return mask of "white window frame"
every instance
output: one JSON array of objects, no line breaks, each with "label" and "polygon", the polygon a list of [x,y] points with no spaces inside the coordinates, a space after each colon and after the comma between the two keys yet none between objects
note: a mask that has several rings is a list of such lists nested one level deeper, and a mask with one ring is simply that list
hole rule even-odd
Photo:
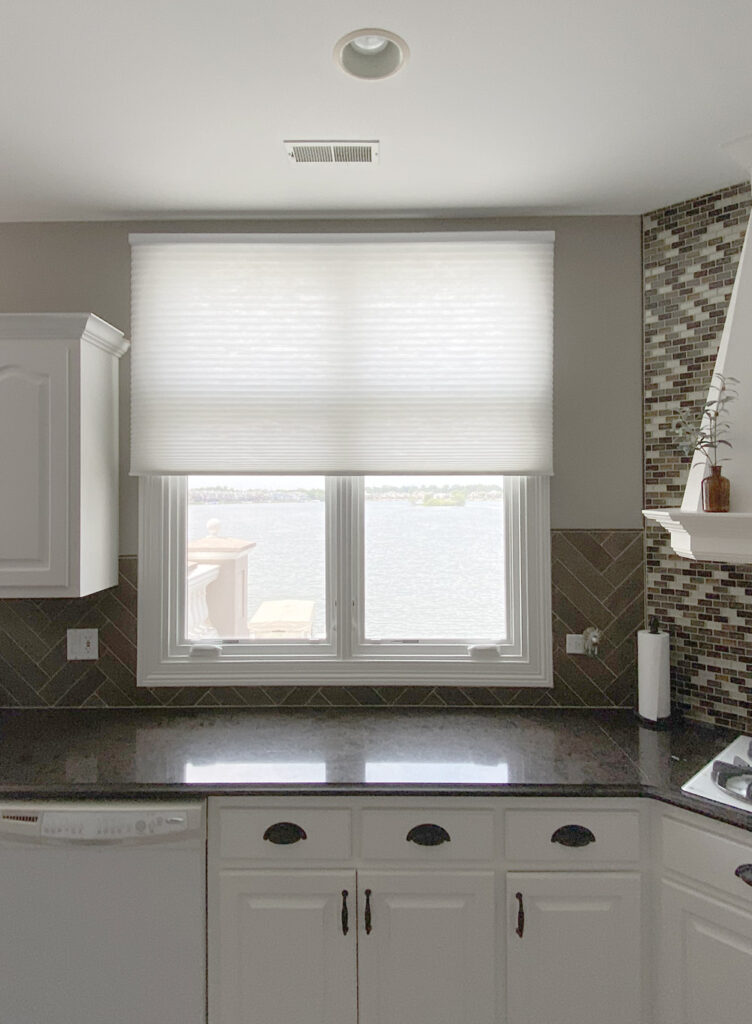
[{"label": "white window frame", "polygon": [[328,478],[327,483],[326,524],[327,615],[328,637],[324,642],[307,640],[197,643],[184,639],[186,477],[141,477],[140,486],[139,596],[137,685],[154,686],[390,685],[552,687],[549,481],[547,477],[505,477],[505,526],[508,632],[505,643],[470,646],[459,642],[367,641],[363,634],[363,546],[360,534],[363,497],[362,478]]}]

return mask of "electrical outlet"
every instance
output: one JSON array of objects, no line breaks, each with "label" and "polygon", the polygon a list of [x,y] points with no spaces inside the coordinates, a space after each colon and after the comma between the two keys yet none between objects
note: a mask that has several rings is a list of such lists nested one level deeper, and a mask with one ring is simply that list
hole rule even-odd
[{"label": "electrical outlet", "polygon": [[67,629],[67,660],[98,660],[98,629]]},{"label": "electrical outlet", "polygon": [[584,638],[582,634],[566,634],[566,653],[571,654],[585,654],[585,649]]}]

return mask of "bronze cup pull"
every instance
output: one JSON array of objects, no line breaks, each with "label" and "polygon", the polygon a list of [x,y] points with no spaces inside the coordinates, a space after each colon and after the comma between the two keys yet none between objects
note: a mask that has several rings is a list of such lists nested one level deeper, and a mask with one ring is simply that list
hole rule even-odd
[{"label": "bronze cup pull", "polygon": [[575,824],[570,824],[562,826],[554,831],[551,837],[551,842],[570,847],[582,847],[590,844],[596,841],[595,835],[589,828]]},{"label": "bronze cup pull", "polygon": [[407,834],[406,841],[415,843],[421,846],[436,846],[452,840],[449,834],[442,826],[430,823],[425,823],[412,827]]},{"label": "bronze cup pull", "polygon": [[294,823],[288,822],[277,822],[267,828],[263,835],[263,839],[271,842],[276,845],[288,845],[307,839],[307,835],[303,828]]}]

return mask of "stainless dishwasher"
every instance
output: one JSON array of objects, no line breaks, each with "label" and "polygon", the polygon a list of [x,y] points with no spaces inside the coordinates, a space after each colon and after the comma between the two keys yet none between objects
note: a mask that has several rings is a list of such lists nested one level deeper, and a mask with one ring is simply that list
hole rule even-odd
[{"label": "stainless dishwasher", "polygon": [[205,817],[200,803],[5,803],[0,806],[0,1024],[205,1024]]}]

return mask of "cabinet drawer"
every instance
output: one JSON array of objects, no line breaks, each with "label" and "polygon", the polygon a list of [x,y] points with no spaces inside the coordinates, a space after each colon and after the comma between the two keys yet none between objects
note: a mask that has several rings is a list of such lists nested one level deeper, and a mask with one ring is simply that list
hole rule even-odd
[{"label": "cabinet drawer", "polygon": [[444,809],[440,807],[400,810],[364,810],[362,818],[362,856],[366,859],[393,859],[430,862],[491,860],[494,855],[494,817],[492,811],[464,811]]},{"label": "cabinet drawer", "polygon": [[568,864],[603,862],[637,862],[640,855],[639,830],[639,817],[637,811],[593,811],[576,808],[559,810],[507,810],[505,817],[505,853],[509,860]]},{"label": "cabinet drawer", "polygon": [[248,860],[271,859],[284,863],[299,861],[326,860],[349,858],[351,853],[351,828],[350,811],[300,806],[276,806],[267,808],[223,808],[220,812],[219,856],[221,860]]},{"label": "cabinet drawer", "polygon": [[712,886],[734,897],[752,902],[752,887],[734,873],[742,865],[748,865],[747,875],[752,878],[752,843],[740,842],[664,816],[662,824],[662,850],[664,867],[689,877],[699,883]]}]

